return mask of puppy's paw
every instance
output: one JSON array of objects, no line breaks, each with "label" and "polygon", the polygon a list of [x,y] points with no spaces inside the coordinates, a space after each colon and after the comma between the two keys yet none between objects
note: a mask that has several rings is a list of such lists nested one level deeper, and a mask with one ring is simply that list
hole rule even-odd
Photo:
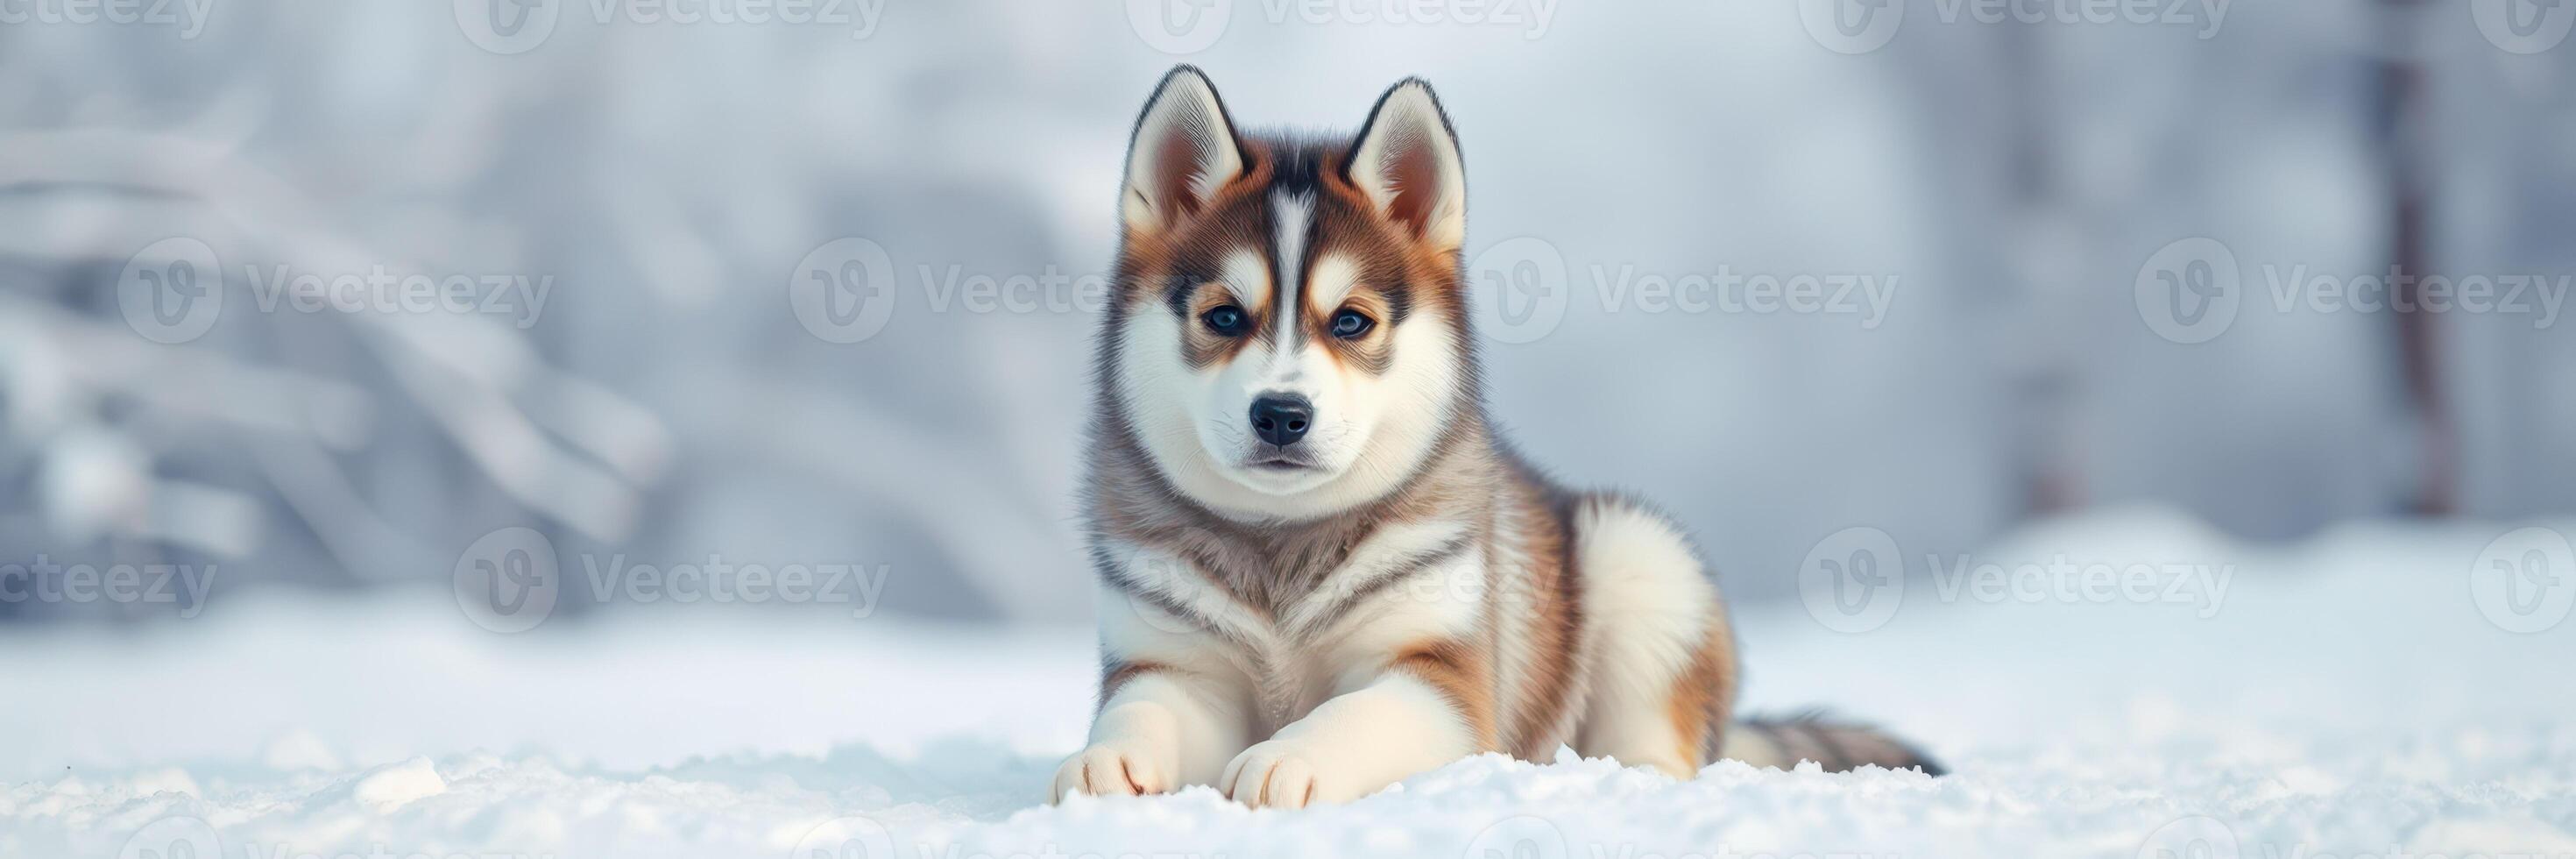
[{"label": "puppy's paw", "polygon": [[1129,796],[1169,792],[1178,786],[1178,763],[1172,755],[1158,753],[1137,743],[1113,741],[1090,746],[1065,761],[1055,775],[1048,799],[1051,804],[1059,802],[1067,795],[1074,793],[1099,796]]},{"label": "puppy's paw", "polygon": [[1251,746],[1232,760],[1218,780],[1230,798],[1256,808],[1302,808],[1314,803],[1341,802],[1353,798],[1318,757],[1292,741],[1270,740]]}]

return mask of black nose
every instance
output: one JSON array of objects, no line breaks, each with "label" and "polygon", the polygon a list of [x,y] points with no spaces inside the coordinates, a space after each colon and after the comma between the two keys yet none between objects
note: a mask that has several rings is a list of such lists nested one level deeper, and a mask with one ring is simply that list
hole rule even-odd
[{"label": "black nose", "polygon": [[1298,396],[1261,396],[1251,405],[1250,416],[1252,425],[1258,437],[1271,444],[1284,447],[1300,440],[1309,430],[1312,420],[1312,408],[1307,400]]}]

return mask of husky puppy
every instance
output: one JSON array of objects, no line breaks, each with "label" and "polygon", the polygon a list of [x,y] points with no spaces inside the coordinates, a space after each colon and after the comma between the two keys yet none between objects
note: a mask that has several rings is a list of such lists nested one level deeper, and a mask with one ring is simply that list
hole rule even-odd
[{"label": "husky puppy", "polygon": [[1762,765],[1937,767],[1915,750],[1870,729],[1800,719],[1730,724],[1739,666],[1725,604],[1682,527],[1634,500],[1558,487],[1497,438],[1484,409],[1461,263],[1466,207],[1462,156],[1448,118],[1427,83],[1406,79],[1381,96],[1358,133],[1346,140],[1248,134],[1238,128],[1205,75],[1185,65],[1167,74],[1137,122],[1125,170],[1114,293],[1098,340],[1086,510],[1096,575],[1104,676],[1089,746],[1061,765],[1050,794],[1142,795],[1206,784],[1256,808],[1352,801],[1411,775],[1484,751],[1546,762],[1559,746],[1687,778],[1720,754]]}]

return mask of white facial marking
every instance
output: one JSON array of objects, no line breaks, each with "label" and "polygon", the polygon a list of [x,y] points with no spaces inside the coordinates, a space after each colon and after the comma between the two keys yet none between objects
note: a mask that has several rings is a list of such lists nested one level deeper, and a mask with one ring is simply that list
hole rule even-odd
[{"label": "white facial marking", "polygon": [[1357,264],[1344,254],[1328,253],[1317,259],[1304,292],[1309,307],[1319,314],[1332,312],[1346,299],[1357,284],[1359,270]]},{"label": "white facial marking", "polygon": [[1289,301],[1303,282],[1303,263],[1306,253],[1306,240],[1313,222],[1313,199],[1311,195],[1277,192],[1271,198],[1274,230],[1273,249],[1278,263],[1283,291],[1275,309],[1275,338],[1281,352],[1293,355],[1298,350],[1296,332],[1299,315]]},{"label": "white facial marking", "polygon": [[1267,268],[1257,254],[1246,249],[1226,255],[1220,270],[1224,285],[1248,315],[1263,306],[1274,289],[1269,277]]}]

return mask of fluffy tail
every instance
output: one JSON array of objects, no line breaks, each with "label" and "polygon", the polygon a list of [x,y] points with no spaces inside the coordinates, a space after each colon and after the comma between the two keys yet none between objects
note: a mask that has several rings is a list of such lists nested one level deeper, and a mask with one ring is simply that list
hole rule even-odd
[{"label": "fluffy tail", "polygon": [[1723,757],[1742,761],[1757,767],[1792,768],[1801,761],[1814,761],[1830,772],[1848,771],[1863,765],[1875,765],[1890,769],[1918,769],[1933,777],[1945,774],[1947,769],[1915,747],[1873,726],[1832,721],[1820,713],[1808,712],[1785,717],[1754,717],[1732,724],[1724,739]]}]

